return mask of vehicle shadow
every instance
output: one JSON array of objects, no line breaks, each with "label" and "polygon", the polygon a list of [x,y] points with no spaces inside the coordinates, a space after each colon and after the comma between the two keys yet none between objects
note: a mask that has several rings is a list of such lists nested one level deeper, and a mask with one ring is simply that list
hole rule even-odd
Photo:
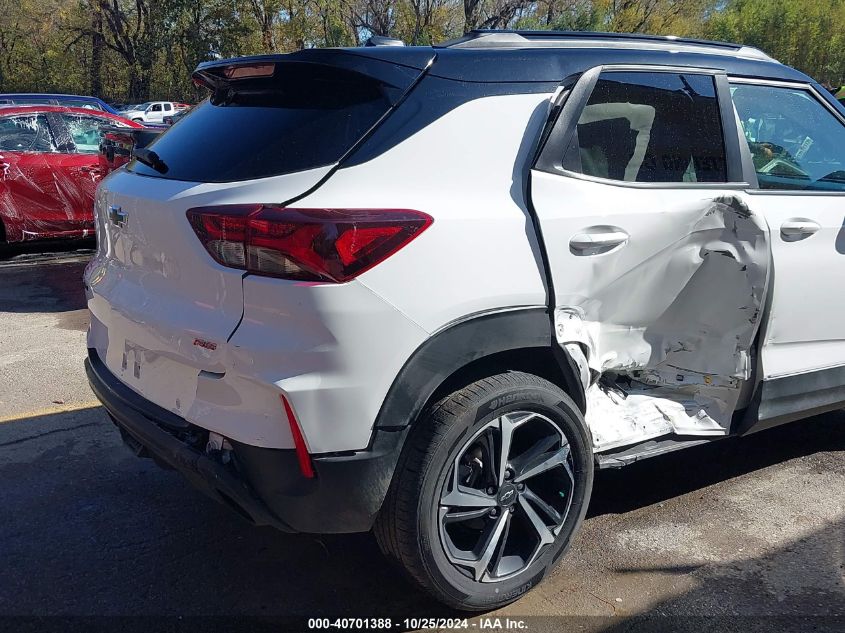
[{"label": "vehicle shadow", "polygon": [[782,462],[821,451],[845,450],[845,412],[837,411],[740,438],[729,438],[644,460],[618,470],[604,470],[597,473],[588,517],[606,514],[620,514],[666,500]]},{"label": "vehicle shadow", "polygon": [[[0,425],[0,504],[6,517],[0,523],[0,541],[4,562],[0,567],[0,615],[196,615],[326,617],[441,617],[459,615],[434,602],[404,579],[380,554],[371,535],[290,535],[248,525],[230,510],[192,490],[179,475],[136,457],[124,448],[101,408],[28,418]],[[732,442],[725,442],[651,460],[616,473],[602,473],[598,479],[590,515],[625,512],[785,460],[820,451],[845,449],[845,426],[839,413]],[[841,564],[841,553],[828,552],[834,562],[815,561],[820,565]]]},{"label": "vehicle shadow", "polygon": [[25,261],[37,258],[76,253],[91,254],[96,245],[96,239],[93,237],[68,240],[32,241],[4,244],[0,250],[0,263],[9,262]]},{"label": "vehicle shadow", "polygon": [[381,555],[371,534],[317,536],[284,534],[272,529],[251,526],[229,509],[193,490],[177,473],[160,469],[151,460],[136,458],[120,441],[118,433],[100,408],[30,418],[0,425],[0,502],[5,518],[0,523],[0,546],[4,562],[0,567],[0,615],[243,615],[298,618],[338,616],[381,617],[437,616],[445,609],[411,586]]},{"label": "vehicle shadow", "polygon": [[[843,540],[845,522],[840,519],[797,540],[759,556],[712,563],[693,571],[686,566],[636,567],[617,569],[617,573],[635,576],[642,574],[661,574],[693,577],[695,588],[656,603],[648,613],[629,617],[606,618],[603,626],[596,628],[604,633],[678,633],[688,631],[692,633],[744,633],[777,631],[781,633],[804,633],[808,631],[845,631],[845,584],[842,579],[845,562],[845,546]],[[776,613],[768,610],[776,602]]]},{"label": "vehicle shadow", "polygon": [[0,312],[21,313],[37,313],[70,312],[86,308],[86,301],[82,276],[90,255],[82,255],[54,261],[47,257],[0,262]]}]

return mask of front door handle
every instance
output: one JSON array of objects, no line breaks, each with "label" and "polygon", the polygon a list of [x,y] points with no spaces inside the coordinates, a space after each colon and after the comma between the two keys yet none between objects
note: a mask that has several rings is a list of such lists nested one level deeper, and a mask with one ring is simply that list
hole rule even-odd
[{"label": "front door handle", "polygon": [[617,227],[599,226],[601,227],[590,227],[575,235],[570,239],[569,246],[572,253],[579,256],[594,255],[606,253],[626,243],[629,239],[628,233]]},{"label": "front door handle", "polygon": [[784,222],[780,228],[781,233],[785,241],[797,241],[809,237],[817,232],[820,228],[819,224],[811,220],[803,218],[792,218]]}]

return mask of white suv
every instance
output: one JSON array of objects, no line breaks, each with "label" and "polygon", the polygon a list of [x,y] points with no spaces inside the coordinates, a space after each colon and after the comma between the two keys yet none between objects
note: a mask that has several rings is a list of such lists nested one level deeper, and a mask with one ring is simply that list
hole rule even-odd
[{"label": "white suv", "polygon": [[845,273],[845,131],[842,107],[812,80],[755,50],[728,44],[639,36],[479,32],[437,47],[337,49],[209,62],[193,73],[212,95],[100,186],[97,202],[98,250],[85,275],[91,319],[87,368],[91,383],[130,447],[184,473],[194,484],[257,524],[304,532],[374,531],[383,550],[436,598],[459,608],[482,609],[508,603],[538,584],[567,548],[587,508],[595,468],[618,467],[655,455],[754,431],[843,406],[845,399],[845,333],[839,287]]}]

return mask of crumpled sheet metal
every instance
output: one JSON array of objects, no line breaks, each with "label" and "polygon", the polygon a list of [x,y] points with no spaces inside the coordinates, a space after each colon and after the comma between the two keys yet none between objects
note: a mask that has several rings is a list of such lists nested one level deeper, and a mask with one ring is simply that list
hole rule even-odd
[{"label": "crumpled sheet metal", "polygon": [[[606,450],[671,433],[682,435],[726,434],[744,381],[751,376],[750,352],[765,303],[770,261],[767,224],[736,196],[705,199],[687,209],[674,209],[666,221],[687,222],[690,229],[685,237],[652,253],[644,253],[639,266],[624,270],[602,265],[598,256],[590,280],[580,280],[590,288],[582,294],[590,298],[557,308],[555,316],[557,341],[567,347],[578,344],[589,367],[590,385],[586,385],[588,406],[587,419],[593,433],[595,450]],[[630,242],[625,248],[650,249],[653,244]]]}]

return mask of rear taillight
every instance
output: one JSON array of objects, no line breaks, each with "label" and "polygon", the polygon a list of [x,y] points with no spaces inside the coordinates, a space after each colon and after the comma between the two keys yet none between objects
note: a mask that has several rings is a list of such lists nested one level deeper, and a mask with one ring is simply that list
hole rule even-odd
[{"label": "rear taillight", "polygon": [[409,243],[432,223],[432,217],[419,211],[399,209],[301,209],[258,204],[254,205],[228,205],[188,209],[187,216],[195,232],[206,249],[215,260],[224,265],[249,271],[254,274],[300,280],[339,282],[347,281],[378,264]]}]

